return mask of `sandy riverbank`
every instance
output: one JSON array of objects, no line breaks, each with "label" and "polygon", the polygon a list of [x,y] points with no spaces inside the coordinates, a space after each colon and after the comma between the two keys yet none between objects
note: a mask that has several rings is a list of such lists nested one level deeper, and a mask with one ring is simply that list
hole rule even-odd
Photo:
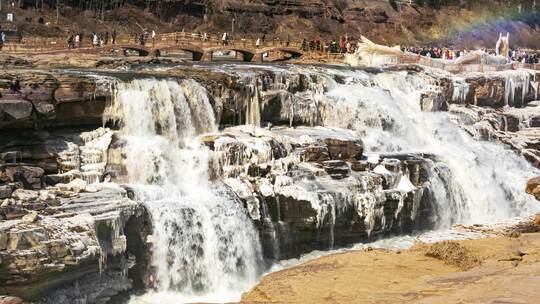
[{"label": "sandy riverbank", "polygon": [[540,233],[516,234],[505,236],[473,240],[444,242],[435,244],[419,244],[407,251],[391,251],[375,249],[337,254],[310,261],[301,265],[270,274],[263,278],[261,283],[243,296],[242,303],[537,303],[540,296]]}]

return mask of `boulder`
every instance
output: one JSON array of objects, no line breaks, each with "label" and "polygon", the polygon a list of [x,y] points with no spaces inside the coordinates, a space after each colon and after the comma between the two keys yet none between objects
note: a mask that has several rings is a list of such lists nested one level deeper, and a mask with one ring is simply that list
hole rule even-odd
[{"label": "boulder", "polygon": [[0,296],[0,304],[24,304],[24,301],[21,299],[16,297],[8,296]]},{"label": "boulder", "polygon": [[307,162],[321,162],[325,161],[330,160],[329,152],[327,147],[323,145],[315,145],[315,144],[307,147],[302,151],[300,153],[301,160]]},{"label": "boulder", "polygon": [[38,199],[40,194],[36,191],[18,189],[13,192],[12,197],[14,199],[26,202],[34,201]]},{"label": "boulder", "polygon": [[7,185],[0,185],[0,199],[5,199],[11,197],[12,192],[13,190],[11,186]]},{"label": "boulder", "polygon": [[7,183],[20,182],[25,189],[40,189],[42,185],[41,181],[44,173],[43,169],[39,167],[26,165],[21,165],[18,164],[14,165],[0,165],[0,181]]},{"label": "boulder", "polygon": [[328,138],[324,140],[324,141],[328,147],[328,152],[331,159],[336,160],[353,160],[362,158],[363,148],[363,144],[361,140],[345,140],[333,138]]},{"label": "boulder", "polygon": [[4,100],[0,99],[0,121],[13,120],[21,120],[30,119],[32,112],[32,103],[28,101],[24,100]]},{"label": "boulder", "polygon": [[536,128],[540,128],[540,115],[536,115],[536,116],[531,117],[529,121],[530,127]]},{"label": "boulder", "polygon": [[37,211],[33,211],[23,216],[22,219],[23,222],[32,223],[39,219],[38,213]]},{"label": "boulder", "polygon": [[534,196],[538,200],[540,200],[540,177],[536,177],[528,181],[526,185],[526,192]]},{"label": "boulder", "polygon": [[344,178],[348,175],[350,171],[349,167],[345,161],[339,160],[330,160],[328,161],[323,161],[322,165],[324,169],[332,178],[336,179],[340,179]]}]

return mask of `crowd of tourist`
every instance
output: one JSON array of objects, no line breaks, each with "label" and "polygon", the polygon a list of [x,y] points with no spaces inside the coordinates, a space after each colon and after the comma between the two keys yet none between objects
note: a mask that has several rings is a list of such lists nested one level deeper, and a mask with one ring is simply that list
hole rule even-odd
[{"label": "crowd of tourist", "polygon": [[[454,49],[443,47],[401,47],[402,51],[419,55],[430,58],[439,59],[449,60],[453,60],[463,56],[470,52],[470,50],[464,49]],[[508,57],[511,61],[516,62],[531,64],[535,64],[540,63],[540,52],[533,51],[515,50],[511,50],[508,55]],[[495,50],[491,49],[480,49],[491,55],[496,55]]]},{"label": "crowd of tourist", "polygon": [[529,64],[536,64],[540,63],[540,53],[535,51],[517,51],[515,50],[510,52],[510,56],[512,60],[517,62]]},{"label": "crowd of tourist", "polygon": [[[107,32],[99,34],[95,33],[91,33],[89,37],[89,42],[93,47],[97,47],[109,44],[116,44],[117,34],[116,29],[110,34]],[[83,31],[79,33],[69,35],[67,40],[68,48],[72,49],[75,48],[81,48],[85,45],[84,40],[85,35]]]},{"label": "crowd of tourist", "polygon": [[[327,40],[313,39],[311,40],[303,39],[300,47],[303,51],[336,53],[337,54],[355,53],[357,46],[357,40],[347,36],[343,36],[338,39]],[[401,51],[435,59],[454,60],[466,55],[471,50],[463,49],[455,49],[448,47],[430,47],[402,46]],[[511,50],[508,58],[515,62],[532,64],[536,64],[540,62],[540,52],[533,51]],[[98,34],[93,32],[89,37],[90,45],[97,47],[109,44],[116,44],[117,36],[116,29],[111,33],[107,32]],[[155,43],[156,33],[153,29],[151,32],[145,31],[133,35],[134,43],[145,46],[151,38],[152,43]],[[68,36],[68,48],[78,48],[83,47],[84,38],[84,33],[83,32]],[[223,46],[229,45],[233,39],[229,33],[224,32],[219,37]],[[269,42],[265,35],[256,39],[255,46],[259,48],[264,46]],[[191,38],[198,39],[205,41],[209,39],[208,33],[191,33]],[[278,38],[271,39],[271,43],[289,46],[290,41],[289,36],[283,41]],[[5,35],[2,31],[0,34],[0,47],[5,41]],[[494,50],[482,49],[489,54],[495,54]],[[239,39],[244,42],[247,39]]]},{"label": "crowd of tourist", "polygon": [[302,51],[316,51],[320,52],[341,53],[343,54],[348,53],[354,53],[356,49],[357,44],[355,39],[347,36],[343,36],[338,39],[334,39],[327,41],[315,40],[311,40],[303,39],[301,46]]},{"label": "crowd of tourist", "polygon": [[450,48],[442,47],[429,47],[431,48],[423,47],[413,47],[415,46],[407,47],[403,47],[402,45],[401,49],[402,51],[419,55],[430,58],[438,59],[453,60],[463,56],[468,53],[468,50],[462,49],[455,50]]}]

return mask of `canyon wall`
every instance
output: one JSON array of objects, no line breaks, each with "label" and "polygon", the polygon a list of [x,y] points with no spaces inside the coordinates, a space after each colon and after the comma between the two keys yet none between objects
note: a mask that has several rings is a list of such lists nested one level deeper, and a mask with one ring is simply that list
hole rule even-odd
[{"label": "canyon wall", "polygon": [[[378,153],[363,127],[380,127],[385,132],[399,131],[399,122],[361,104],[348,108],[347,99],[335,101],[327,96],[334,86],[352,83],[362,87],[367,98],[384,104],[388,88],[397,78],[430,83],[414,102],[425,111],[452,111],[456,123],[480,141],[497,141],[509,145],[534,165],[538,166],[537,105],[534,101],[538,87],[536,73],[529,71],[501,74],[454,76],[412,67],[399,71],[388,70],[350,75],[348,71],[265,67],[246,72],[254,67],[237,67],[231,72],[212,67],[184,67],[180,66],[148,75],[148,71],[97,74],[89,72],[34,70],[9,70],[0,78],[0,272],[1,292],[47,303],[60,303],[84,297],[93,302],[104,302],[136,289],[158,287],[159,266],[152,262],[156,253],[153,217],[160,216],[139,198],[140,192],[129,185],[128,174],[134,164],[127,163],[130,143],[127,120],[139,118],[126,115],[118,98],[136,103],[135,93],[147,96],[143,100],[159,107],[148,110],[148,117],[135,121],[168,138],[184,138],[187,128],[194,134],[209,133],[197,138],[205,145],[194,150],[209,156],[209,179],[224,186],[219,193],[233,206],[240,206],[256,228],[265,263],[296,256],[306,252],[341,247],[349,244],[439,227],[446,227],[468,216],[463,210],[463,191],[454,191],[456,174],[440,155],[399,151]],[[154,156],[134,165],[160,171]],[[398,137],[380,141],[378,145],[388,147],[400,144]],[[176,172],[151,177],[158,180],[170,178]],[[182,102],[189,106],[189,114],[176,107]],[[200,111],[203,105],[210,105],[211,113]],[[208,124],[203,112],[216,118]],[[186,150],[189,142],[179,141],[180,148]],[[360,110],[361,116],[347,115]],[[517,195],[509,187],[507,195]]]}]

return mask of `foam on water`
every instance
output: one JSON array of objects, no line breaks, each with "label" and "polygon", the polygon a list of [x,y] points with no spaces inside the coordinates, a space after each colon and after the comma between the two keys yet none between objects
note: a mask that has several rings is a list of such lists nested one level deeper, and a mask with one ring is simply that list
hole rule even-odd
[{"label": "foam on water", "polygon": [[[523,216],[539,210],[536,202],[522,190],[527,179],[540,173],[533,166],[512,151],[496,143],[476,141],[452,121],[453,117],[446,112],[421,112],[419,102],[421,93],[430,89],[431,84],[426,82],[422,77],[404,72],[389,72],[371,76],[371,85],[365,85],[357,81],[352,84],[338,85],[326,94],[328,98],[324,123],[332,126],[353,128],[364,134],[364,142],[368,151],[377,153],[398,152],[411,152],[432,154],[441,162],[437,164],[433,181],[438,189],[441,227],[448,227],[453,223],[489,222],[498,219],[516,216]],[[366,78],[365,72],[355,72],[362,74],[357,78]],[[352,79],[355,74],[351,72]]]},{"label": "foam on water", "polygon": [[110,116],[117,118],[121,126],[120,135],[124,143],[124,165],[127,171],[128,181],[133,188],[137,199],[146,205],[151,214],[153,226],[152,267],[156,270],[151,278],[155,286],[155,291],[133,299],[132,303],[145,303],[218,302],[238,300],[242,292],[251,287],[259,277],[262,257],[257,232],[238,199],[230,195],[223,186],[209,182],[209,151],[195,135],[216,130],[214,115],[205,90],[197,83],[191,80],[180,82],[161,80],[145,79],[119,85],[113,108],[108,111]]},{"label": "foam on water", "polygon": [[[218,183],[210,183],[208,165],[211,161],[209,152],[196,135],[217,130],[214,115],[205,89],[194,80],[174,81],[146,79],[119,85],[116,101],[107,112],[107,116],[117,119],[121,126],[120,134],[124,144],[124,165],[137,198],[148,206],[154,223],[153,256],[155,291],[133,299],[133,303],[225,302],[238,300],[241,294],[256,283],[261,273],[261,250],[256,230],[240,202]],[[256,125],[262,124],[260,112],[264,109],[263,86],[283,93],[281,116],[307,124],[349,129],[361,135],[370,162],[378,163],[379,155],[391,153],[422,153],[430,156],[433,162],[429,188],[436,205],[438,228],[443,232],[456,223],[480,223],[529,214],[540,209],[540,205],[522,191],[525,181],[540,172],[522,158],[503,146],[493,143],[476,141],[456,124],[451,114],[440,112],[421,112],[419,100],[422,93],[433,90],[433,83],[418,74],[405,72],[387,72],[372,74],[361,71],[334,70],[310,67],[280,68],[265,68],[276,73],[275,79],[253,80],[259,75],[246,66],[239,70],[225,66],[220,68],[243,77],[250,89],[244,121]],[[340,196],[319,195],[312,184],[292,185],[286,176],[277,176],[274,191],[309,201],[318,212],[319,226],[325,218],[333,224],[340,205],[364,199],[366,204],[378,201],[378,196],[365,197],[350,195],[353,190],[345,189]],[[411,235],[379,241],[368,246],[406,249],[416,238]],[[516,73],[507,78],[507,87],[519,93],[528,91],[525,87],[530,80],[527,75]],[[300,259],[279,262],[272,270],[280,269],[330,252],[315,252]],[[458,79],[454,99],[462,101],[468,93],[468,86]],[[404,175],[395,184],[400,193],[410,191],[415,187]],[[304,90],[290,89],[290,82],[298,81],[299,74],[305,74],[301,82]],[[515,104],[515,99],[521,99],[524,93],[516,95],[507,91],[506,104]],[[255,156],[257,162],[265,162],[273,158],[270,152]],[[334,181],[322,179],[318,181],[321,186],[336,188]],[[251,150],[271,151],[266,147],[260,147],[246,140]],[[275,231],[280,229],[281,223],[265,222]],[[389,172],[384,166],[378,166],[375,171],[383,175]],[[431,235],[433,240],[450,237],[443,233],[441,237]],[[217,150],[226,143],[215,141]],[[262,209],[263,220],[268,217]]]}]

